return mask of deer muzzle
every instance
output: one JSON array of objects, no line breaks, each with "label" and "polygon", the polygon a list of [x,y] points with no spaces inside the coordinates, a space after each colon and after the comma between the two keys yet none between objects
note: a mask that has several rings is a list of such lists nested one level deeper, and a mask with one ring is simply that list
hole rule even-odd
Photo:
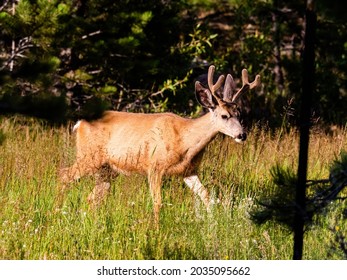
[{"label": "deer muzzle", "polygon": [[243,132],[244,133],[241,133],[235,137],[235,141],[239,143],[244,142],[247,138],[247,134]]}]

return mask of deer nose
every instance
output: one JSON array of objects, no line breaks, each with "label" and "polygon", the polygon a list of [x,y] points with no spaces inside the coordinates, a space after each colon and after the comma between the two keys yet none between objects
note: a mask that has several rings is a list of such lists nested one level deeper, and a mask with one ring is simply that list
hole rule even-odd
[{"label": "deer nose", "polygon": [[242,133],[238,135],[237,138],[238,140],[245,141],[247,137],[247,134],[246,133]]}]

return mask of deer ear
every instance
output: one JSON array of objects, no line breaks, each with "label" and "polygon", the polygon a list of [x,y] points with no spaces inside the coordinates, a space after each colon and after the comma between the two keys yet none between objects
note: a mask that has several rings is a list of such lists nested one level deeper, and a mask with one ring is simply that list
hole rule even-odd
[{"label": "deer ear", "polygon": [[230,102],[232,99],[233,91],[234,91],[236,87],[233,77],[229,74],[228,74],[226,79],[223,91],[223,100]]},{"label": "deer ear", "polygon": [[203,107],[210,109],[214,109],[216,106],[216,104],[214,103],[212,95],[209,89],[205,88],[201,83],[197,81],[195,84],[195,94],[198,101]]}]

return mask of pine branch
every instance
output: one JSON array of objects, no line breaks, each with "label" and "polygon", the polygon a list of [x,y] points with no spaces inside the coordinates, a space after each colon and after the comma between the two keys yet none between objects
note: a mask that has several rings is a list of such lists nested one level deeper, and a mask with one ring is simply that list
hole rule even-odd
[{"label": "pine branch", "polygon": [[0,67],[0,71],[2,71],[6,68],[10,66],[11,63],[15,61],[16,57],[25,57],[25,55],[23,54],[26,50],[35,46],[32,42],[32,38],[30,36],[19,40],[17,47],[16,47],[8,58],[8,59],[4,61],[2,66]]},{"label": "pine branch", "polygon": [[0,6],[0,12],[5,9],[5,8],[8,4],[10,0],[6,0],[4,1],[2,6]]}]

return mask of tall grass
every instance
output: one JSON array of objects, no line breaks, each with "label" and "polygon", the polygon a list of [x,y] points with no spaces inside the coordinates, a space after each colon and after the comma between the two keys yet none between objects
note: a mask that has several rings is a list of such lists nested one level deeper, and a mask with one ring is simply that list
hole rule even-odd
[{"label": "tall grass", "polygon": [[[112,193],[99,208],[91,209],[86,201],[95,181],[91,176],[72,184],[71,189],[63,200],[59,200],[57,170],[72,163],[74,158],[74,139],[68,127],[51,128],[34,119],[18,117],[0,119],[0,259],[290,259],[292,254],[292,235],[280,225],[270,222],[261,226],[254,224],[249,217],[249,210],[256,206],[255,200],[264,192],[270,195],[274,188],[270,173],[271,167],[278,163],[296,168],[298,149],[298,134],[294,131],[281,135],[275,135],[263,129],[254,128],[245,144],[240,145],[225,137],[218,137],[207,149],[200,171],[200,177],[211,193],[221,200],[209,215],[205,212],[189,189],[185,188],[180,178],[165,178],[163,189],[163,203],[159,231],[153,226],[152,203],[146,179],[140,176],[125,177],[120,176],[112,182]],[[347,131],[341,128],[330,135],[319,131],[312,133],[310,147],[309,179],[328,178],[329,166],[342,149],[347,149]],[[328,228],[336,225],[336,217],[343,205],[337,205],[325,216],[319,220],[319,224],[306,234],[304,257],[308,259],[334,259],[342,257],[333,248],[333,232]],[[347,225],[342,223],[338,230],[347,230]]]}]

